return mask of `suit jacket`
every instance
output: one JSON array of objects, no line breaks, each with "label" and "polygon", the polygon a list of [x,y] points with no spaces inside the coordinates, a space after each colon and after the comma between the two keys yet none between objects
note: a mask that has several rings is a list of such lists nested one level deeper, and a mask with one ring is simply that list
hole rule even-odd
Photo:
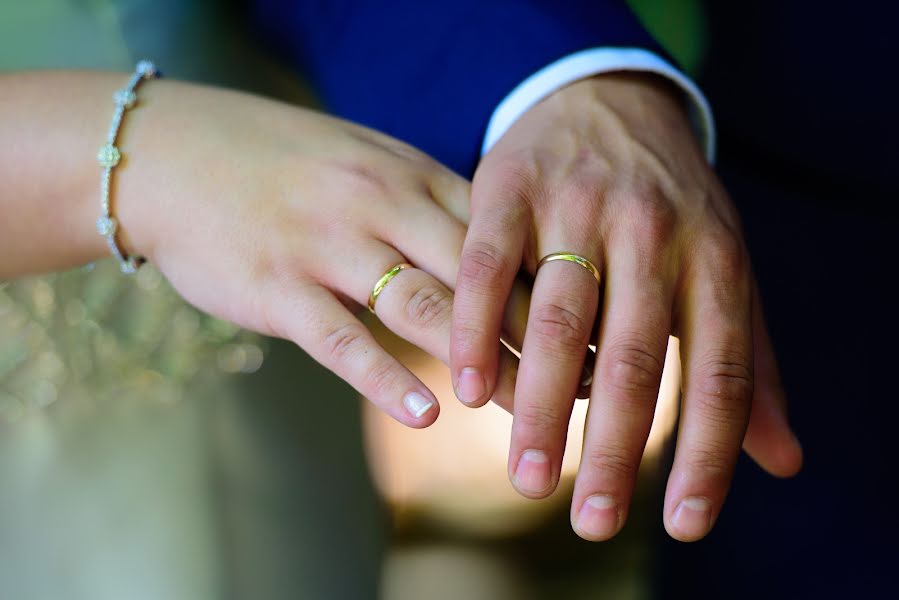
[{"label": "suit jacket", "polygon": [[552,0],[392,0],[257,0],[254,4],[255,18],[264,37],[310,77],[327,108],[336,114],[384,132],[411,143],[462,174],[470,177],[479,158],[480,145],[490,116],[499,103],[525,78],[554,61],[579,50],[600,46],[623,46],[644,48],[665,55],[663,51],[623,2],[611,0],[568,2]]},{"label": "suit jacket", "polygon": [[[665,53],[621,0],[255,0],[254,16],[265,38],[312,78],[328,110],[412,143],[463,174],[470,175],[478,159],[480,141],[491,112],[516,85],[542,67],[573,52],[599,46],[629,46]],[[826,189],[835,178],[865,190],[861,202],[871,200],[870,189],[882,192],[895,185],[894,165],[899,164],[899,120],[892,114],[899,103],[899,83],[893,62],[899,53],[895,30],[899,17],[895,3],[861,0],[847,4],[795,0],[788,2],[707,3],[711,41],[703,80],[722,131],[740,144],[742,149],[817,178],[827,172]]]}]

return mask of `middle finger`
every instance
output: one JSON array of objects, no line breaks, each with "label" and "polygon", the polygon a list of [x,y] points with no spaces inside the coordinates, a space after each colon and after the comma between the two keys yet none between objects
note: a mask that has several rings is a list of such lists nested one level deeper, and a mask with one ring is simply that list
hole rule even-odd
[{"label": "middle finger", "polygon": [[[536,275],[516,385],[509,462],[510,477],[517,490],[525,496],[539,498],[550,494],[558,482],[570,413],[582,376],[582,368],[597,309],[598,299],[598,283],[593,273],[583,266],[566,260],[557,260],[541,265]],[[598,243],[563,244],[559,241],[552,240],[541,246],[555,252],[577,247],[578,253],[600,269]]]}]

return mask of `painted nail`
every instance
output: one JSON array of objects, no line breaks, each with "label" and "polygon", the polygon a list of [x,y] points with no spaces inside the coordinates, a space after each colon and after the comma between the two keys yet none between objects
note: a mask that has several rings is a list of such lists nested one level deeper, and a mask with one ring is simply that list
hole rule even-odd
[{"label": "painted nail", "polygon": [[486,393],[486,386],[484,378],[475,368],[467,367],[460,372],[456,392],[458,397],[464,404],[472,404],[477,402]]},{"label": "painted nail", "polygon": [[605,539],[613,536],[618,531],[620,517],[617,503],[611,496],[598,494],[589,497],[583,504],[578,514],[577,521],[577,530],[590,538]]},{"label": "painted nail", "polygon": [[687,497],[682,499],[672,515],[671,521],[674,528],[680,533],[691,538],[697,538],[706,534],[710,527],[711,509],[710,503],[707,499],[700,497]]},{"label": "painted nail", "polygon": [[403,400],[403,403],[407,411],[415,418],[419,418],[431,409],[436,404],[432,401],[417,391],[413,391],[406,394]]},{"label": "painted nail", "polygon": [[546,454],[539,450],[526,450],[521,456],[515,471],[514,484],[519,490],[526,493],[537,494],[546,490],[551,485],[551,476],[549,460]]}]

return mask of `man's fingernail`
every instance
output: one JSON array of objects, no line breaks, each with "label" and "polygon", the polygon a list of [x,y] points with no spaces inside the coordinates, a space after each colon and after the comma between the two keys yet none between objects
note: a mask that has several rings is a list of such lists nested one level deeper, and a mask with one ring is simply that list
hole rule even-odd
[{"label": "man's fingernail", "polygon": [[549,460],[545,452],[538,450],[526,450],[520,457],[514,476],[514,483],[517,489],[525,493],[538,494],[548,489],[551,483],[551,473]]},{"label": "man's fingernail", "polygon": [[415,418],[419,418],[434,407],[435,403],[422,394],[416,391],[413,391],[406,394],[403,400],[404,408]]},{"label": "man's fingernail", "polygon": [[456,390],[458,398],[465,404],[473,404],[482,398],[486,391],[486,384],[484,378],[476,368],[466,367],[461,370]]},{"label": "man's fingernail", "polygon": [[577,521],[577,531],[591,538],[606,539],[616,534],[619,528],[620,515],[617,502],[612,496],[598,494],[589,497],[583,504],[578,514]]},{"label": "man's fingernail", "polygon": [[685,497],[680,502],[672,515],[671,521],[674,528],[679,533],[687,537],[693,538],[697,538],[706,534],[710,528],[711,512],[711,505],[707,499],[700,497]]}]

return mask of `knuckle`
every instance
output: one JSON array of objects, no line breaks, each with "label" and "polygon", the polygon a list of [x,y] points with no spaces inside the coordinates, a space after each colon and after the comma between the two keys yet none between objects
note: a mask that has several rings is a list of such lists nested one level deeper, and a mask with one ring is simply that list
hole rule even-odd
[{"label": "knuckle", "polygon": [[452,349],[455,351],[457,358],[466,362],[474,361],[473,365],[481,364],[491,346],[486,324],[466,319],[455,318],[451,338]]},{"label": "knuckle", "polygon": [[373,397],[381,397],[387,395],[390,390],[395,387],[401,373],[400,369],[398,365],[389,360],[379,360],[366,371],[363,384],[366,395]]},{"label": "knuckle", "polygon": [[539,169],[536,157],[529,151],[512,151],[499,158],[488,157],[483,166],[476,171],[475,178],[473,185],[479,188],[489,188],[495,190],[515,190],[525,196],[527,191],[538,187],[539,176]]},{"label": "knuckle", "polygon": [[624,219],[629,234],[649,252],[654,253],[669,246],[675,232],[677,217],[675,209],[661,193],[651,193],[634,194],[630,202],[629,210],[625,211]]},{"label": "knuckle", "polygon": [[381,170],[374,166],[360,161],[350,160],[336,160],[331,163],[332,168],[337,172],[338,180],[354,195],[361,198],[372,197],[387,198],[391,197],[391,186],[387,178],[381,175]]},{"label": "knuckle", "polygon": [[724,227],[720,227],[706,236],[704,243],[701,244],[699,260],[716,281],[733,282],[747,278],[748,268],[748,257],[741,239]]},{"label": "knuckle", "polygon": [[452,300],[447,291],[437,286],[431,285],[425,285],[414,292],[405,304],[405,313],[414,325],[425,327],[445,322],[451,312]]},{"label": "knuckle", "polygon": [[490,243],[481,241],[474,244],[464,252],[461,260],[459,274],[461,279],[473,282],[477,282],[485,287],[492,287],[503,279],[508,261],[501,250],[496,246]]},{"label": "knuckle", "polygon": [[533,331],[538,337],[538,341],[545,347],[557,348],[572,353],[583,352],[587,344],[589,333],[589,328],[586,320],[575,311],[565,307],[558,301],[544,304],[536,308],[529,322],[528,329]]},{"label": "knuckle", "polygon": [[607,446],[600,446],[586,450],[583,460],[591,471],[601,474],[605,478],[617,479],[627,481],[635,478],[637,467],[636,461],[622,448]]},{"label": "knuckle", "polygon": [[663,362],[652,350],[649,344],[639,336],[632,335],[610,345],[606,351],[602,366],[602,376],[601,381],[612,390],[630,395],[637,394],[644,395],[648,392],[655,392],[659,385],[663,368]]},{"label": "knuckle", "polygon": [[[589,211],[598,211],[601,205],[597,200],[605,194],[607,187],[605,179],[593,175],[588,172],[581,172],[573,176],[549,186],[548,195],[553,198],[565,201],[569,205],[575,205]],[[588,216],[585,220],[590,220]]]},{"label": "knuckle", "polygon": [[342,325],[328,333],[324,339],[324,345],[329,356],[336,362],[341,362],[350,359],[363,350],[370,332],[360,323],[350,323]]},{"label": "knuckle", "polygon": [[530,403],[515,413],[514,417],[516,429],[521,429],[532,432],[554,432],[559,429],[559,425],[563,420],[563,415],[559,406],[549,403]]},{"label": "knuckle", "polygon": [[293,258],[304,249],[293,243],[295,236],[291,231],[296,231],[297,222],[289,218],[282,217],[277,220],[264,243],[251,251],[245,248],[240,248],[245,257],[252,261],[250,271],[256,288],[264,287],[267,295],[283,295],[286,290],[299,290],[307,285],[308,270]]},{"label": "knuckle", "polygon": [[[260,315],[264,333],[298,341],[298,329],[309,325],[309,310],[292,310],[305,296],[306,288],[313,286],[304,276],[298,273],[295,267],[289,271],[280,271],[269,262],[264,268],[254,272],[255,279],[254,284],[249,287],[255,291],[252,302],[253,309],[250,313]],[[273,301],[274,298],[290,298],[284,302]],[[233,320],[239,320],[236,316]]]},{"label": "knuckle", "polygon": [[357,361],[367,366],[361,381],[361,389],[365,395],[374,398],[382,396],[393,387],[398,379],[402,374],[402,370],[397,363],[386,357],[373,360],[365,356],[370,353],[371,332],[360,323],[349,323],[340,326],[329,333],[324,340],[326,350],[331,359],[337,364],[344,364]]},{"label": "knuckle", "polygon": [[687,468],[694,476],[699,475],[702,479],[711,480],[720,480],[728,477],[735,459],[730,455],[735,454],[720,447],[706,445],[691,449],[686,459]]},{"label": "knuckle", "polygon": [[394,156],[399,159],[404,163],[411,163],[426,173],[435,173],[439,171],[442,166],[425,153],[418,149],[404,142],[385,136],[389,138],[383,141],[383,147],[389,151]]},{"label": "knuckle", "polygon": [[342,133],[357,142],[362,146],[369,146],[388,153],[392,156],[401,160],[405,168],[411,163],[418,167],[425,169],[430,168],[437,168],[437,163],[428,155],[414,147],[402,141],[377,131],[356,126],[347,129]]},{"label": "knuckle", "polygon": [[473,211],[490,207],[494,208],[501,207],[503,211],[498,225],[514,225],[520,222],[530,211],[532,207],[546,197],[546,191],[537,158],[531,150],[510,152],[499,158],[488,155],[476,171],[472,182],[471,193],[471,204]]},{"label": "knuckle", "polygon": [[706,417],[720,423],[732,423],[741,419],[747,411],[752,398],[754,377],[748,361],[732,353],[720,353],[700,367],[698,374],[697,400],[700,409]]},{"label": "knuckle", "polygon": [[[599,231],[608,227],[609,219],[608,206],[602,200],[605,194],[606,186],[602,178],[578,172],[566,179],[546,184],[544,192],[536,197],[534,209],[535,214],[542,222],[554,220],[564,222],[568,239],[575,240],[595,240]],[[575,220],[570,217],[574,214],[579,215]]]}]

